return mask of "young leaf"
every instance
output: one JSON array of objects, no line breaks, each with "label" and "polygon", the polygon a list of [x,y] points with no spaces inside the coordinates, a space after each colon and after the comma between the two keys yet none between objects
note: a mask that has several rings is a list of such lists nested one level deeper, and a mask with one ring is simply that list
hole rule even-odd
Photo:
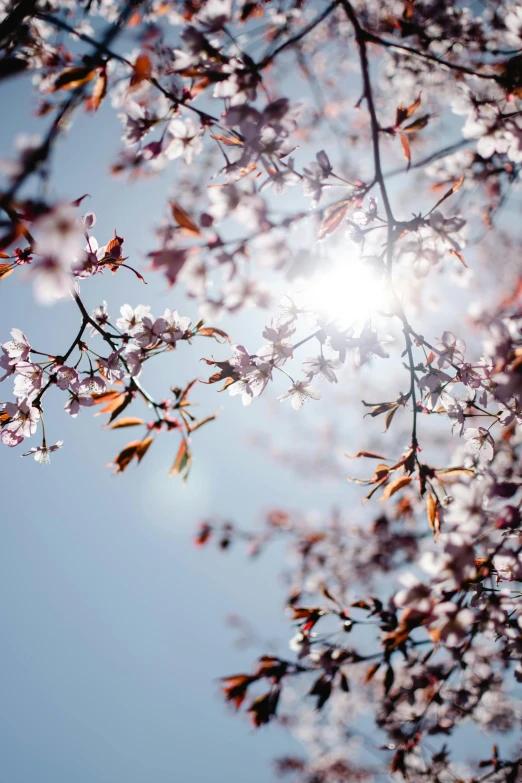
[{"label": "young leaf", "polygon": [[11,274],[14,270],[14,265],[10,264],[0,264],[0,280],[5,278]]},{"label": "young leaf", "polygon": [[54,92],[58,90],[72,90],[82,86],[92,80],[96,74],[96,69],[94,69],[89,66],[79,66],[77,67],[67,68],[60,73],[55,80],[53,86],[47,91]]},{"label": "young leaf", "polygon": [[409,142],[406,136],[401,132],[399,132],[402,147],[405,158],[407,162],[407,169],[408,171],[411,163],[411,151]]},{"label": "young leaf", "polygon": [[124,447],[115,458],[113,464],[116,469],[116,473],[122,473],[128,466],[137,453],[137,451],[141,444],[141,441],[136,440],[131,442]]},{"label": "young leaf", "polygon": [[458,181],[439,199],[435,205],[428,214],[430,214],[442,203],[453,194],[459,190],[463,183],[465,178],[465,174],[462,174]]},{"label": "young leaf", "polygon": [[138,447],[136,452],[138,464],[142,460],[152,443],[155,437],[148,436],[141,441]]},{"label": "young leaf", "polygon": [[86,104],[87,110],[95,112],[97,111],[106,95],[107,89],[107,72],[104,70],[99,73],[93,88],[92,94]]},{"label": "young leaf", "polygon": [[117,429],[127,427],[142,425],[145,423],[142,419],[135,417],[125,417],[107,426],[107,429]]},{"label": "young leaf", "polygon": [[174,219],[186,234],[198,236],[202,233],[201,232],[198,226],[181,206],[177,202],[171,201],[170,203],[172,214]]},{"label": "young leaf", "polygon": [[387,499],[393,495],[398,491],[404,487],[410,484],[412,480],[411,476],[403,476],[389,483],[385,488],[382,497],[380,498],[381,502]]},{"label": "young leaf", "polygon": [[[204,327],[199,329],[198,330],[198,334],[202,336],[213,337],[220,343],[230,342],[230,338],[228,334],[222,330],[214,327]],[[223,338],[224,341],[218,340],[218,336]]]},{"label": "young leaf", "polygon": [[352,203],[352,199],[344,199],[329,207],[325,211],[323,219],[318,234],[318,239],[321,240],[333,234],[339,227],[347,215],[348,210]]},{"label": "young leaf", "polygon": [[421,95],[420,92],[418,97],[410,106],[404,107],[401,103],[397,109],[396,114],[395,126],[396,128],[402,124],[405,120],[410,118],[421,104]]},{"label": "young leaf", "polygon": [[145,54],[141,54],[137,58],[134,64],[134,72],[131,79],[130,88],[132,90],[136,89],[143,81],[150,78],[152,73],[152,65],[149,56]]},{"label": "young leaf", "polygon": [[243,146],[244,144],[242,140],[238,138],[234,137],[226,137],[222,135],[216,135],[210,134],[210,137],[215,140],[219,141],[226,146]]},{"label": "young leaf", "polygon": [[183,439],[180,444],[176,458],[168,475],[179,474],[186,470],[188,470],[191,460],[191,454],[189,450],[187,441]]}]

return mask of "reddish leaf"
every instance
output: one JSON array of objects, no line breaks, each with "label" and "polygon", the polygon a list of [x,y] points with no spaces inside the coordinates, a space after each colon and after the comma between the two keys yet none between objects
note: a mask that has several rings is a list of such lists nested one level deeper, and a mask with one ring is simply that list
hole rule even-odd
[{"label": "reddish leaf", "polygon": [[11,274],[14,270],[14,265],[12,264],[0,264],[0,280],[5,278]]},{"label": "reddish leaf", "polygon": [[[198,334],[202,336],[213,337],[220,343],[230,342],[230,338],[228,334],[222,330],[214,327],[203,327],[198,330]],[[218,340],[218,336],[223,338],[223,341]]]},{"label": "reddish leaf", "polygon": [[183,439],[180,444],[176,458],[172,467],[168,475],[180,474],[184,471],[188,471],[191,460],[191,454],[189,450],[187,441]]},{"label": "reddish leaf", "polygon": [[87,110],[95,112],[97,111],[106,95],[107,91],[107,72],[104,70],[99,73],[96,81],[94,85],[92,94],[86,104]]},{"label": "reddish leaf", "polygon": [[398,491],[404,487],[410,484],[412,480],[411,476],[403,476],[389,483],[385,488],[382,497],[380,498],[381,502],[387,499],[393,495]]},{"label": "reddish leaf", "polygon": [[115,429],[127,427],[143,425],[145,423],[142,419],[135,417],[125,417],[107,426],[108,429]]},{"label": "reddish leaf", "polygon": [[449,251],[450,255],[451,255],[456,258],[462,263],[465,268],[469,268],[462,253],[453,249],[454,248],[450,248]]},{"label": "reddish leaf", "polygon": [[413,133],[423,129],[425,127],[426,127],[432,115],[426,114],[419,118],[413,122],[402,128],[402,133]]},{"label": "reddish leaf", "polygon": [[186,234],[199,236],[201,233],[199,228],[197,225],[187,213],[177,202],[171,201],[170,203],[172,214],[174,219]]},{"label": "reddish leaf", "polygon": [[88,66],[77,66],[79,67],[68,68],[62,71],[57,77],[48,92],[53,92],[59,90],[71,90],[82,86],[92,80],[96,74],[96,70]]},{"label": "reddish leaf", "polygon": [[399,132],[402,147],[405,158],[407,162],[407,170],[409,169],[411,162],[411,151],[409,142],[406,136],[401,132]]},{"label": "reddish leaf", "polygon": [[216,413],[205,418],[199,421],[195,424],[188,427],[188,430],[191,434],[206,424],[216,419],[218,414]]},{"label": "reddish leaf", "polygon": [[137,449],[137,456],[138,464],[142,460],[152,443],[155,438],[151,436],[148,436],[141,441]]},{"label": "reddish leaf", "polygon": [[115,458],[113,464],[116,469],[116,473],[121,473],[126,469],[132,460],[137,454],[138,449],[142,442],[137,440],[131,442],[124,447]]},{"label": "reddish leaf", "polygon": [[387,458],[382,455],[373,452],[367,451],[360,451],[355,455],[349,455],[345,454],[346,457],[352,459],[363,457],[370,458],[381,459],[386,460]]},{"label": "reddish leaf", "polygon": [[137,58],[134,64],[134,71],[130,83],[130,89],[133,90],[137,88],[143,81],[149,79],[152,73],[152,65],[149,56],[146,54],[140,54]]},{"label": "reddish leaf", "polygon": [[430,214],[442,203],[454,193],[458,191],[464,182],[465,176],[466,175],[462,174],[458,181],[438,200],[434,207],[430,210]]},{"label": "reddish leaf", "polygon": [[395,126],[397,127],[401,125],[405,120],[410,118],[416,110],[421,104],[421,95],[420,92],[418,98],[410,106],[404,107],[401,103],[397,109],[396,114]]},{"label": "reddish leaf", "polygon": [[111,400],[118,396],[121,396],[121,392],[117,390],[110,389],[100,393],[96,393],[92,394],[93,400],[93,404],[96,405],[102,404]]},{"label": "reddish leaf", "polygon": [[339,227],[346,217],[348,210],[352,203],[352,199],[344,199],[329,207],[325,211],[323,219],[318,234],[318,239],[321,240],[333,234]]},{"label": "reddish leaf", "polygon": [[222,142],[226,146],[243,146],[243,141],[236,137],[226,137],[222,135],[216,135],[210,134],[211,138],[218,141]]}]

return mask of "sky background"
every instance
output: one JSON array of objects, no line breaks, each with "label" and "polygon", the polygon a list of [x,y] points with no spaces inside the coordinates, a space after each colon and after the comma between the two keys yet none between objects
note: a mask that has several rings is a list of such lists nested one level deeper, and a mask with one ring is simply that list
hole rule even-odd
[{"label": "sky background", "polygon": [[[254,732],[244,717],[234,717],[220,699],[217,677],[247,669],[262,650],[238,650],[224,621],[229,612],[247,616],[264,637],[279,637],[284,652],[290,629],[281,614],[284,592],[277,578],[285,559],[277,548],[255,563],[238,553],[223,555],[210,548],[200,552],[191,544],[197,521],[215,514],[228,515],[247,528],[255,525],[264,509],[278,507],[327,509],[347,496],[345,486],[322,485],[283,470],[263,452],[248,447],[251,431],[274,429],[273,405],[262,403],[244,409],[239,399],[217,394],[215,387],[204,386],[196,393],[205,414],[222,407],[218,420],[194,435],[195,460],[187,487],[167,474],[177,449],[177,437],[161,436],[138,469],[116,477],[105,467],[132,435],[101,430],[102,420],[86,409],[73,421],[62,410],[64,398],[51,392],[46,410],[48,442],[66,441],[47,468],[28,458],[21,462],[21,450],[0,449],[0,469],[3,481],[0,533],[0,664],[0,779],[10,783],[88,783],[194,781],[222,780],[261,783],[274,779],[270,760],[299,746],[279,729]],[[68,138],[57,145],[51,195],[70,200],[89,192],[84,208],[97,212],[98,221],[93,234],[104,244],[116,228],[125,238],[125,253],[139,269],[146,269],[145,256],[157,244],[151,229],[162,213],[167,194],[175,193],[175,166],[160,178],[134,185],[106,175],[119,144],[120,129],[108,106],[93,117],[80,112]],[[1,342],[8,340],[11,327],[22,328],[39,351],[64,352],[78,328],[78,310],[71,301],[47,309],[35,304],[30,284],[22,274],[13,274],[0,288]],[[169,306],[197,320],[197,309],[176,290],[168,291],[160,275],[149,274],[146,288],[129,272],[82,283],[82,296],[89,310],[106,298],[113,319],[122,303],[150,303],[156,316]],[[155,394],[209,372],[197,359],[220,350],[212,341],[202,341],[148,365],[142,380]],[[47,121],[29,117],[34,107],[21,79],[3,86],[3,105],[9,107],[0,130],[0,155],[12,156],[12,140],[17,131],[43,131]],[[255,334],[255,347],[259,342],[263,318],[253,325],[235,320],[232,327]],[[0,399],[12,399],[12,381],[2,385]],[[283,419],[297,416],[286,402]]]},{"label": "sky background", "polygon": [[[284,655],[291,630],[280,612],[285,593],[278,576],[285,563],[284,552],[276,547],[258,561],[249,561],[240,551],[223,555],[211,547],[199,551],[191,544],[198,521],[217,515],[253,528],[267,510],[278,507],[326,512],[337,504],[361,515],[360,492],[343,481],[327,481],[290,471],[285,454],[294,447],[305,459],[315,451],[314,428],[331,416],[333,396],[322,382],[326,400],[316,408],[312,402],[297,415],[288,403],[274,404],[275,393],[245,409],[238,398],[216,393],[216,387],[200,386],[196,391],[202,417],[221,408],[218,420],[193,435],[194,464],[187,486],[167,475],[178,446],[176,435],[159,437],[137,471],[133,465],[120,477],[105,467],[133,434],[102,431],[102,421],[85,408],[74,421],[63,412],[64,396],[52,389],[45,415],[48,441],[65,440],[49,468],[20,457],[22,449],[0,448],[2,499],[0,519],[0,695],[0,780],[10,783],[144,783],[227,781],[231,783],[267,783],[275,778],[269,762],[276,756],[301,748],[279,728],[253,732],[244,716],[233,716],[220,699],[218,677],[247,670],[262,649],[238,650],[224,619],[231,613],[247,617],[263,638],[278,638]],[[157,317],[168,307],[197,320],[196,306],[177,288],[168,290],[161,275],[146,272],[146,254],[157,246],[153,228],[161,217],[168,195],[184,203],[176,188],[177,163],[159,177],[134,184],[107,175],[120,144],[121,129],[110,106],[103,106],[95,117],[79,112],[70,134],[57,146],[50,197],[71,200],[90,193],[81,207],[96,212],[98,221],[92,233],[104,245],[116,230],[125,237],[125,256],[148,277],[147,288],[126,270],[82,283],[82,297],[89,311],[106,299],[114,321],[122,304],[150,304]],[[18,271],[0,285],[0,343],[8,340],[11,327],[22,328],[35,348],[57,354],[68,347],[79,326],[79,311],[71,301],[46,309],[35,304],[30,283]],[[203,339],[146,365],[141,382],[157,396],[211,371],[197,360],[228,351]],[[4,111],[0,132],[0,157],[13,156],[12,140],[18,131],[43,132],[49,122],[29,116],[35,107],[23,78],[1,87]],[[355,390],[351,374],[344,375],[335,394],[347,403],[335,425],[339,432],[331,459],[376,445],[371,439],[361,440],[362,417],[347,406],[362,396],[366,376],[362,372]],[[264,316],[251,314],[217,324],[254,349],[259,346]],[[443,292],[447,300],[444,327],[460,321],[462,291],[452,286]],[[279,462],[250,445],[255,432],[259,443],[279,448]],[[377,370],[376,381],[394,385],[386,366]],[[0,400],[12,399],[12,381],[0,386]],[[435,317],[425,315],[430,334],[440,335]],[[374,433],[381,430],[381,423],[370,423]],[[394,424],[401,433],[400,414]],[[405,414],[404,434],[410,424]]]}]

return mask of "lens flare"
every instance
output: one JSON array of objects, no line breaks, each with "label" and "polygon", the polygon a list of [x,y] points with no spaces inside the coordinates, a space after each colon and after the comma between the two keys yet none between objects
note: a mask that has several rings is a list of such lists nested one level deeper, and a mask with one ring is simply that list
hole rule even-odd
[{"label": "lens flare", "polygon": [[385,285],[382,274],[378,275],[374,267],[361,261],[345,262],[334,263],[328,270],[319,272],[302,286],[301,293],[304,305],[312,312],[335,323],[340,327],[346,328],[369,317],[372,313],[385,307],[386,303]]}]

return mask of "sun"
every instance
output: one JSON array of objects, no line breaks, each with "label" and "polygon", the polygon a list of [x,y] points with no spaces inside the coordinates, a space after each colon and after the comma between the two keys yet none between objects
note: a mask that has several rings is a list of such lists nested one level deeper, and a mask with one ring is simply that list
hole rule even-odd
[{"label": "sun", "polygon": [[386,307],[386,288],[383,274],[378,274],[374,266],[359,260],[348,262],[344,261],[335,262],[325,271],[319,271],[302,286],[300,290],[304,306],[316,315],[334,322],[340,327],[348,328],[367,318],[373,313]]}]

